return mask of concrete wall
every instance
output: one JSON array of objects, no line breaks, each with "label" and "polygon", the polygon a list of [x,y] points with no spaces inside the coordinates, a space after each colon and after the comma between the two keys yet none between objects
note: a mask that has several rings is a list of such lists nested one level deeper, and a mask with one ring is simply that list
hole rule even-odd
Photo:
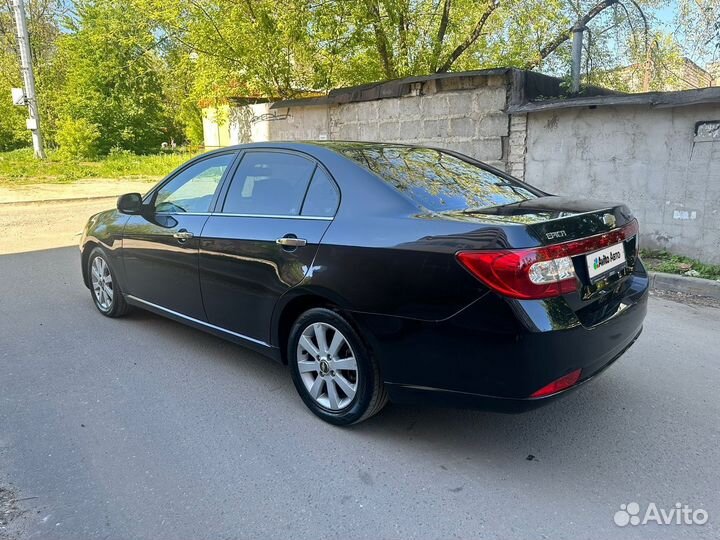
[{"label": "concrete wall", "polygon": [[497,75],[462,77],[450,80],[419,82],[408,96],[340,104],[270,109],[269,103],[237,108],[236,116],[230,126],[231,138],[240,142],[317,139],[415,143],[452,149],[485,161],[502,169],[508,169],[509,154],[510,117],[505,112],[509,90],[507,77]]},{"label": "concrete wall", "polygon": [[720,108],[716,105],[696,105],[684,107],[655,109],[644,106],[581,108],[529,113],[527,121],[527,153],[525,157],[525,181],[553,193],[622,201],[627,203],[639,219],[641,226],[641,247],[654,249],[662,248],[709,262],[720,263],[720,139],[695,138],[696,122],[720,120]]}]

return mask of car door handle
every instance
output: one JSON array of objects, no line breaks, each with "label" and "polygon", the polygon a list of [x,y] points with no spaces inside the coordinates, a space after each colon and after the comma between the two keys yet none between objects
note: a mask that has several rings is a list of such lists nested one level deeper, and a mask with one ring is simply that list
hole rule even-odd
[{"label": "car door handle", "polygon": [[183,229],[182,229],[172,235],[172,236],[180,242],[184,242],[189,239],[193,238],[193,233]]},{"label": "car door handle", "polygon": [[276,244],[288,247],[299,247],[306,246],[307,242],[305,239],[293,237],[286,237],[288,236],[276,239]]}]

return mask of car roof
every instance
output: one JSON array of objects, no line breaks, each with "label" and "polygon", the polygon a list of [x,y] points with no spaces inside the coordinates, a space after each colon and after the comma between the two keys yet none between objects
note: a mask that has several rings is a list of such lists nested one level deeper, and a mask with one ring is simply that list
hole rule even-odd
[{"label": "car roof", "polygon": [[413,145],[398,143],[343,140],[305,140],[299,141],[295,140],[293,141],[274,141],[246,143],[218,148],[206,153],[207,154],[226,152],[229,150],[244,150],[258,148],[269,148],[284,149],[302,151],[312,154],[319,149],[328,149],[333,151],[339,153],[340,148],[354,147],[359,148],[363,147],[370,148],[417,147],[425,147],[422,145]]}]

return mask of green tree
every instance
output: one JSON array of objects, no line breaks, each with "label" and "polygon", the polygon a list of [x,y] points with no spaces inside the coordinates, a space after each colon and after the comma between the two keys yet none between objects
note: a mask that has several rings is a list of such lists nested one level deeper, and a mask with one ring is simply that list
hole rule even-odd
[{"label": "green tree", "polygon": [[276,97],[289,97],[336,87],[415,75],[503,66],[547,70],[563,74],[568,69],[571,28],[578,22],[591,26],[590,69],[606,70],[628,61],[631,49],[639,42],[647,43],[646,19],[643,11],[657,0],[440,0],[286,0],[282,3],[271,0],[216,0],[209,2],[186,0],[170,3],[159,0],[134,0],[162,31],[164,36],[197,56],[194,89],[196,97],[221,99],[232,95]]},{"label": "green tree", "polygon": [[83,119],[89,125],[97,126],[99,134],[97,149],[103,155],[115,147],[138,153],[146,153],[158,150],[162,141],[166,140],[173,126],[165,104],[161,77],[162,63],[155,50],[157,45],[153,30],[146,19],[126,0],[84,0],[76,3],[76,16],[66,20],[69,32],[58,40],[58,55],[66,70],[64,85],[59,93],[61,122]]},{"label": "green tree", "polygon": [[[215,104],[231,96],[286,98],[327,91],[332,88],[414,75],[497,67],[535,68],[561,77],[569,72],[571,28],[579,22],[587,26],[584,60],[585,82],[623,89],[629,87],[620,67],[630,65],[640,70],[647,87],[660,89],[672,76],[685,48],[706,49],[709,62],[717,50],[720,7],[717,0],[681,0],[678,5],[678,31],[672,36],[661,33],[651,11],[663,4],[658,0],[283,0],[35,0],[28,3],[30,29],[41,112],[47,139],[90,152],[106,153],[113,147],[144,153],[156,150],[164,140],[202,142],[202,119],[199,104]],[[24,123],[25,111],[10,104],[9,89],[21,83],[9,0],[0,0],[0,150],[29,143]],[[72,132],[73,126],[94,139],[85,149]]]},{"label": "green tree", "polygon": [[[55,62],[56,54],[56,42],[60,34],[59,20],[68,8],[62,0],[34,0],[27,3],[28,21],[39,106],[44,132],[52,138],[56,117],[52,97],[57,86],[58,70],[62,67]],[[22,86],[15,24],[11,2],[7,0],[0,0],[0,150],[16,148],[30,144],[30,135],[26,128],[27,108],[14,106],[10,98],[10,88]]]},{"label": "green tree", "polygon": [[171,41],[167,40],[162,54],[163,66],[161,72],[161,78],[167,110],[172,119],[172,127],[167,134],[178,143],[185,142],[195,145],[203,145],[203,132],[202,113],[199,103],[202,99],[196,87],[196,60],[194,55]]}]

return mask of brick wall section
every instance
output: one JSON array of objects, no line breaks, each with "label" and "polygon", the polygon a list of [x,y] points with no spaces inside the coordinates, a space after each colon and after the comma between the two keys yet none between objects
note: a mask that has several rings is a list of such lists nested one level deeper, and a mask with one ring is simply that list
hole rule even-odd
[{"label": "brick wall section", "polygon": [[[295,107],[268,110],[286,119],[255,122],[252,129],[239,125],[235,126],[236,131],[253,135],[239,138],[243,142],[263,140],[349,140],[393,142],[428,145],[455,150],[486,162],[504,170],[508,168],[508,141],[510,134],[510,117],[505,111],[507,105],[508,85],[506,77],[495,75],[464,77],[440,81],[434,80],[417,84],[413,90],[417,95],[341,104]],[[257,133],[264,133],[261,137],[253,136]]]}]

